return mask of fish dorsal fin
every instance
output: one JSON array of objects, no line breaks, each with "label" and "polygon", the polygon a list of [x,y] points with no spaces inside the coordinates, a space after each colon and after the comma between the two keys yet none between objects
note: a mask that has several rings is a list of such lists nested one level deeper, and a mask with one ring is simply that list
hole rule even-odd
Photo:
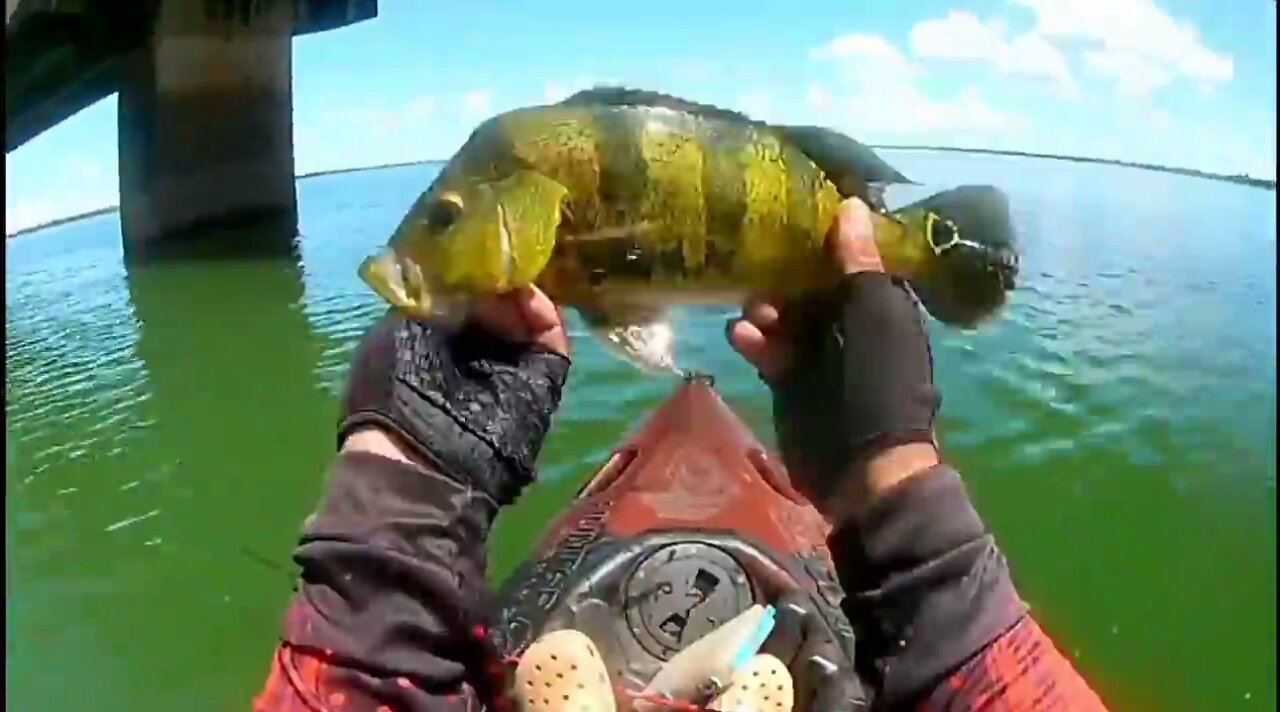
[{"label": "fish dorsal fin", "polygon": [[564,105],[587,105],[630,106],[660,108],[729,121],[760,126],[764,124],[736,111],[697,102],[658,92],[615,86],[598,86],[580,91],[559,102]]},{"label": "fish dorsal fin", "polygon": [[816,164],[846,197],[853,196],[878,202],[875,194],[868,190],[869,185],[884,185],[896,183],[914,183],[876,154],[874,150],[847,135],[831,129],[815,126],[773,126],[773,130],[783,139],[800,150]]}]

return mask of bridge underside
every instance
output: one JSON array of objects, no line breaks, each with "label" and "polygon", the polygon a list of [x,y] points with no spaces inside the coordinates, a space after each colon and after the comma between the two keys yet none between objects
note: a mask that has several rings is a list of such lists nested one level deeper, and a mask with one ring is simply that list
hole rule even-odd
[{"label": "bridge underside", "polygon": [[24,10],[30,3],[20,3],[10,15],[6,24],[5,58],[6,152],[10,152],[88,106],[116,92],[121,84],[124,58],[144,48],[153,29],[154,9],[146,2],[124,2],[115,7],[104,3],[87,4],[81,12]]},{"label": "bridge underside", "polygon": [[377,16],[377,0],[16,0],[9,0],[6,28],[6,152],[14,150],[44,131],[112,93],[119,93],[119,148],[121,212],[126,254],[132,258],[173,253],[161,238],[184,238],[244,221],[276,226],[259,250],[291,250],[297,224],[292,145],[291,37],[333,29]]}]

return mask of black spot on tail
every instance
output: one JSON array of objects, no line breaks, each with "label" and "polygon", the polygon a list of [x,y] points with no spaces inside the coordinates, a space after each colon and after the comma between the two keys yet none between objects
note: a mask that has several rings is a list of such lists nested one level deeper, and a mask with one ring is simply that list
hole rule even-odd
[{"label": "black spot on tail", "polygon": [[1007,196],[996,187],[987,185],[963,185],[925,198],[898,210],[904,212],[918,208],[929,210],[954,223],[962,238],[996,250],[1016,250],[1016,238]]},{"label": "black spot on tail", "polygon": [[932,268],[912,281],[913,288],[930,314],[940,321],[955,326],[972,327],[992,315],[1006,302],[1008,293],[1016,287],[1020,264],[1017,242],[1007,199],[1004,193],[993,186],[971,186],[956,188],[936,194],[904,208],[903,212],[922,209],[942,219],[936,224],[935,247],[940,251]]}]

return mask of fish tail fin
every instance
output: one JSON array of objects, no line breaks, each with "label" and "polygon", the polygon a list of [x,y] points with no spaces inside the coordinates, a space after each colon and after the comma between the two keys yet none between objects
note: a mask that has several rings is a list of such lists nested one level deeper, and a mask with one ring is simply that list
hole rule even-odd
[{"label": "fish tail fin", "polygon": [[929,313],[944,323],[965,328],[972,327],[995,314],[1015,287],[1020,267],[1020,257],[1007,197],[996,187],[985,185],[965,185],[937,193],[894,211],[891,215],[909,228],[909,234],[902,242],[911,246],[916,272],[908,278],[914,292]]}]

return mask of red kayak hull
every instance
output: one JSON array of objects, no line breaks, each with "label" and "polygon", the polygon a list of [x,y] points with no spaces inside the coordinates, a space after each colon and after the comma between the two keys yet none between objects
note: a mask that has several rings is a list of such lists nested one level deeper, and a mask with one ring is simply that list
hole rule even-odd
[{"label": "red kayak hull", "polygon": [[731,534],[746,538],[779,556],[816,554],[829,560],[825,542],[831,528],[822,516],[793,488],[782,464],[769,454],[749,428],[704,379],[693,379],[681,385],[612,455],[580,491],[574,502],[555,521],[538,549],[543,555],[582,529],[586,519],[611,537],[626,538],[659,531],[694,530]]},{"label": "red kayak hull", "polygon": [[506,654],[517,657],[543,632],[570,627],[588,635],[598,647],[615,683],[639,690],[678,651],[754,604],[774,605],[777,615],[774,639],[805,645],[805,656],[819,658],[825,670],[851,670],[854,632],[838,607],[843,597],[826,544],[830,525],[791,485],[785,470],[705,379],[691,378],[678,388],[606,461],[549,528],[533,556],[516,570],[502,588],[495,640]]}]

